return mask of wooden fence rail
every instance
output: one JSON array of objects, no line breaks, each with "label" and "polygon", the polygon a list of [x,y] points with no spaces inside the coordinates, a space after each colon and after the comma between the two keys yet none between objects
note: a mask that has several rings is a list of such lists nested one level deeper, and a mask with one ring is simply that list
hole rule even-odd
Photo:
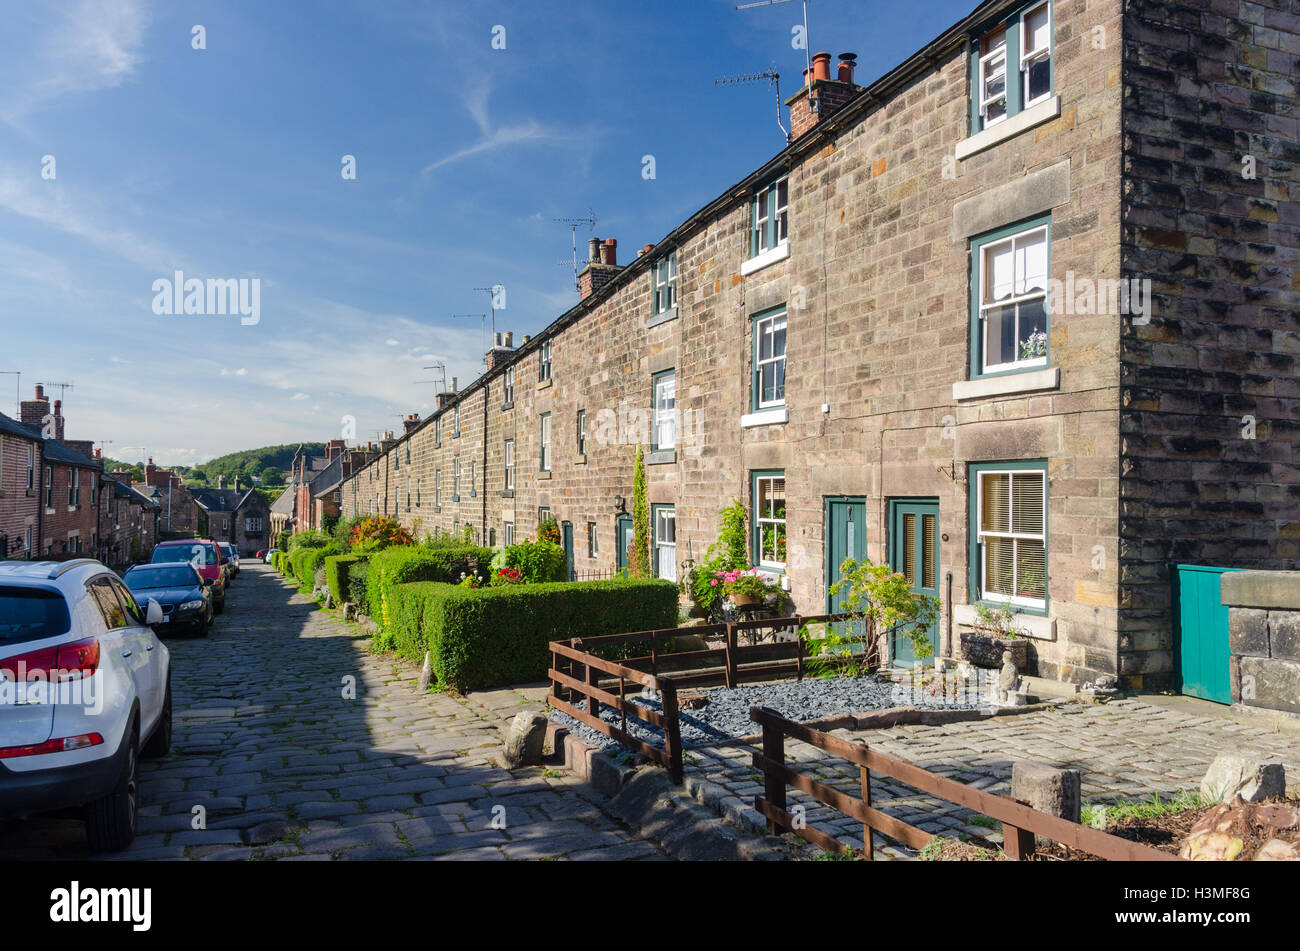
[{"label": "wooden fence rail", "polygon": [[[755,797],[754,809],[769,819],[769,831],[778,834],[789,831],[827,851],[840,852],[844,848],[833,836],[813,828],[787,810],[786,787],[793,786],[821,803],[862,822],[864,851],[869,859],[873,856],[873,830],[919,850],[931,842],[934,835],[882,812],[871,805],[870,771],[892,778],[920,791],[972,809],[1002,823],[1005,853],[1016,861],[1033,857],[1036,834],[1107,860],[1136,861],[1178,861],[1178,856],[1032,809],[1008,797],[987,793],[931,772],[906,761],[871,750],[866,744],[851,742],[789,720],[774,711],[751,706],[750,718],[762,728],[762,752],[753,754],[753,765],[764,773],[764,795]],[[826,785],[786,765],[784,749],[786,737],[802,741],[860,767],[860,799]]]}]

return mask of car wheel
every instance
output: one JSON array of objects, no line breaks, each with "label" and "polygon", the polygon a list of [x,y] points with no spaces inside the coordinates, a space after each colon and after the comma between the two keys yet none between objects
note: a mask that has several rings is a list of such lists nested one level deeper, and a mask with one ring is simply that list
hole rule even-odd
[{"label": "car wheel", "polygon": [[224,598],[223,598],[215,604],[214,609],[214,614],[224,614],[225,602]]},{"label": "car wheel", "polygon": [[88,841],[94,851],[119,852],[130,845],[137,833],[139,812],[137,766],[138,724],[132,726],[128,741],[126,761],[116,787],[102,798],[87,804],[85,816]]},{"label": "car wheel", "polygon": [[172,693],[169,672],[163,705],[159,720],[153,734],[140,752],[140,757],[153,759],[163,757],[169,752],[172,740]]}]

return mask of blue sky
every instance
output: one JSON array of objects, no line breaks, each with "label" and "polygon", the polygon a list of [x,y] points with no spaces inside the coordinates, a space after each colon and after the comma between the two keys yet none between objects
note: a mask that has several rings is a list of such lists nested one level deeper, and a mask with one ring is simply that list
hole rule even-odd
[{"label": "blue sky", "polygon": [[[482,322],[451,315],[486,312],[488,295],[473,288],[500,283],[508,295],[496,329],[534,334],[574,303],[570,230],[553,219],[596,212],[595,236],[618,238],[621,264],[783,147],[767,83],[715,87],[714,78],[776,67],[786,96],[798,86],[805,57],[790,41],[802,14],[799,2],[737,12],[733,2],[609,0],[602,2],[178,2],[111,0],[33,4],[5,0],[0,38],[0,371],[21,370],[24,399],[36,381],[72,381],[66,400],[69,438],[106,440],[105,454],[135,460],[146,450],[159,462],[189,465],[238,448],[338,437],[342,415],[355,416],[359,440],[398,426],[398,415],[431,409],[435,361],[465,385],[482,371]],[[859,53],[858,82],[874,79],[973,9],[976,0],[809,0],[812,48]],[[261,322],[245,326],[237,316],[157,316],[152,282],[179,269],[188,277],[261,279]],[[13,413],[14,376],[0,376],[0,412]],[[356,156],[356,180],[341,177],[343,155]],[[206,50],[192,49],[193,26],[204,26]],[[655,178],[642,178],[642,156],[655,156]],[[505,27],[505,50],[491,48],[497,25]],[[592,231],[579,230],[580,257]]]}]

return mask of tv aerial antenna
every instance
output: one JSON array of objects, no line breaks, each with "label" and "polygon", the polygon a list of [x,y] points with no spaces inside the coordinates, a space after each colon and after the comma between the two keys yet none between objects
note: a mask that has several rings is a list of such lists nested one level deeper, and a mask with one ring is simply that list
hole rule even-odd
[{"label": "tv aerial antenna", "polygon": [[772,67],[760,73],[745,74],[715,79],[715,85],[727,85],[753,82],[765,79],[769,80],[769,86],[775,88],[777,123],[787,143],[791,142],[791,134],[785,127],[782,121],[781,114],[782,102],[779,83],[780,76]]},{"label": "tv aerial antenna", "polygon": [[[809,89],[810,106],[815,113],[820,113],[820,100],[812,97],[811,41],[808,26],[808,0],[802,0],[803,20],[803,39],[806,63],[805,81]],[[784,3],[792,0],[752,0],[752,2],[742,3],[735,7],[736,11],[741,11]]]},{"label": "tv aerial antenna", "polygon": [[[441,389],[437,392],[446,392],[447,387],[446,380],[446,364],[442,360],[430,366],[422,367],[426,370],[435,370],[440,378]],[[430,382],[439,382],[436,380],[428,381],[416,381],[417,383]]]},{"label": "tv aerial antenna", "polygon": [[74,389],[74,384],[70,382],[65,383],[59,382],[44,382],[39,385],[44,387],[55,388],[60,388],[60,404],[66,404],[66,391]]},{"label": "tv aerial antenna", "polygon": [[557,266],[571,266],[573,273],[575,291],[580,291],[578,276],[579,271],[577,254],[576,233],[579,227],[584,224],[588,225],[590,231],[593,231],[598,219],[591,208],[587,217],[565,217],[553,219],[554,221],[568,225],[571,229],[572,235],[572,261],[559,261]]}]

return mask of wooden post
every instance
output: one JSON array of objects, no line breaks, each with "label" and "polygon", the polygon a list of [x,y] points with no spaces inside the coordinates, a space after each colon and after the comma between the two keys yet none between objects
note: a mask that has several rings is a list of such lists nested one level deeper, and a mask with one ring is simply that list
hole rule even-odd
[{"label": "wooden post", "polygon": [[[863,803],[867,806],[871,805],[870,773],[866,766],[860,766],[860,784]],[[874,856],[872,827],[864,821],[863,826],[863,839],[865,856],[868,861],[873,860]]]},{"label": "wooden post", "polygon": [[670,777],[674,784],[681,785],[683,781],[683,759],[679,724],[677,689],[671,682],[658,682],[657,686],[661,694],[662,711],[666,721],[664,733],[665,737],[665,751],[668,756]]},{"label": "wooden post", "polygon": [[[761,722],[762,726],[762,752],[765,757],[784,766],[784,734],[779,726],[772,722],[769,717],[764,717]],[[764,798],[772,805],[784,811],[787,806],[785,781],[781,776],[765,771],[764,778]],[[769,833],[775,835],[783,834],[790,830],[769,818],[768,827]]]},{"label": "wooden post", "polygon": [[1004,822],[1002,826],[1003,838],[1003,850],[1010,859],[1017,861],[1024,861],[1033,857],[1035,850],[1035,836],[1032,832],[1016,827]]},{"label": "wooden post", "polygon": [[729,688],[734,688],[736,679],[736,661],[735,656],[737,632],[733,622],[727,622],[726,627],[725,652],[725,685]]},{"label": "wooden post", "polygon": [[627,724],[626,719],[626,710],[625,681],[621,673],[619,676],[619,697],[621,702],[619,711],[621,716],[621,730],[626,733]]},{"label": "wooden post", "polygon": [[[587,701],[587,710],[589,714],[596,718],[600,718],[600,704],[594,695],[588,692]],[[589,688],[595,688],[597,681],[596,670],[591,664],[585,664],[585,679],[586,683]]]},{"label": "wooden post", "polygon": [[[803,629],[803,624],[799,622],[796,632],[796,664],[797,680],[801,681],[803,676],[804,670],[802,645],[803,641],[801,636],[799,636],[799,631]],[[794,621],[798,622],[801,620],[796,617]]]},{"label": "wooden post", "polygon": [[658,676],[657,665],[656,634],[659,632],[651,631],[649,640],[650,644],[650,650],[651,672],[652,676]]}]

